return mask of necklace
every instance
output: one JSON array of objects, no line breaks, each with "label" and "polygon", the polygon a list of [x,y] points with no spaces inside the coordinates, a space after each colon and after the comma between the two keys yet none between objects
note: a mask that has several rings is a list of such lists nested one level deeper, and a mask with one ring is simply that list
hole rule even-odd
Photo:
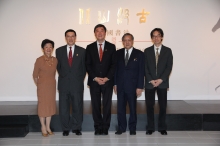
[{"label": "necklace", "polygon": [[[49,66],[52,66],[53,64],[53,57],[52,56],[50,57],[46,57],[44,54],[45,60]],[[51,61],[50,59],[51,57]]]}]

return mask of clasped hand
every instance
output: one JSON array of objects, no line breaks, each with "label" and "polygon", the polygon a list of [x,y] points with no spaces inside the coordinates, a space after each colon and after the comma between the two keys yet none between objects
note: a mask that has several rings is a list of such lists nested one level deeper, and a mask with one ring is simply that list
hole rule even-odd
[{"label": "clasped hand", "polygon": [[107,77],[103,78],[97,77],[94,79],[99,85],[104,85],[109,79]]},{"label": "clasped hand", "polygon": [[157,87],[164,81],[162,79],[159,79],[155,80],[151,80],[150,83],[154,86],[152,87]]}]

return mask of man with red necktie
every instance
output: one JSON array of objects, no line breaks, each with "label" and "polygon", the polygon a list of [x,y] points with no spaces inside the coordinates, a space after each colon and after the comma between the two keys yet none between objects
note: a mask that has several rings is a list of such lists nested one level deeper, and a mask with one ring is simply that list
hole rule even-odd
[{"label": "man with red necktie", "polygon": [[[76,37],[76,33],[74,30],[70,29],[65,32],[65,37],[67,44],[67,45],[60,47],[56,50],[56,56],[58,60],[57,70],[59,74],[58,80],[59,100],[59,114],[63,132],[63,136],[68,136],[69,134],[69,130],[70,130],[77,135],[82,135],[81,131],[81,127],[83,120],[83,99],[84,83],[84,79],[86,74],[85,61],[85,56],[86,52],[85,49],[79,46],[75,45]],[[72,107],[72,117],[70,117],[70,104]]]},{"label": "man with red necktie", "polygon": [[[112,96],[114,80],[115,65],[116,61],[115,60],[115,56],[116,48],[114,44],[112,44],[105,40],[106,32],[106,28],[103,24],[99,24],[95,26],[94,30],[94,34],[97,40],[97,41],[94,42],[88,45],[86,49],[86,67],[88,74],[88,85],[90,88],[92,107],[93,120],[94,120],[95,135],[108,135],[108,130],[110,126],[111,116],[111,110]],[[101,110],[101,105],[103,105],[103,115],[102,117]]]}]

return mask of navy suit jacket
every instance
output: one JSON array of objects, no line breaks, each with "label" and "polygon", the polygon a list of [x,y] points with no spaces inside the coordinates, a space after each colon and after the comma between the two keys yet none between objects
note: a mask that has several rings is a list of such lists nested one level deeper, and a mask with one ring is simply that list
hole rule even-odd
[{"label": "navy suit jacket", "polygon": [[144,53],[145,59],[145,88],[149,89],[153,89],[154,88],[153,86],[149,81],[158,79],[162,79],[164,81],[157,87],[160,88],[169,88],[169,77],[172,69],[173,63],[173,57],[171,49],[163,45],[162,45],[159,57],[157,68],[157,75],[156,72],[156,61],[155,56],[154,45],[150,47],[145,49]]},{"label": "navy suit jacket", "polygon": [[125,64],[125,48],[122,48],[116,52],[116,59],[117,61],[116,66],[116,70],[114,78],[114,83],[117,87],[117,92],[119,92],[123,91],[129,93],[135,93],[137,88],[142,89],[144,88],[144,53],[141,51],[134,48],[133,49],[131,53],[126,67]]}]

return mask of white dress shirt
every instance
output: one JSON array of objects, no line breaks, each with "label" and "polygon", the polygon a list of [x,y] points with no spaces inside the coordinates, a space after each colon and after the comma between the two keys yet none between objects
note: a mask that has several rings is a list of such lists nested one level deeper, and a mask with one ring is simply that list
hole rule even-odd
[{"label": "white dress shirt", "polygon": [[[100,46],[99,44],[103,44],[101,45],[102,49],[102,52],[104,52],[105,41],[104,41],[101,43],[99,43],[97,40],[97,44],[98,52],[99,52]],[[97,54],[101,55],[100,54],[100,53]]]},{"label": "white dress shirt", "polygon": [[69,59],[69,54],[70,48],[71,46],[72,53],[72,57],[74,54],[75,45],[72,46],[67,45],[67,55]]},{"label": "white dress shirt", "polygon": [[161,49],[162,45],[161,45],[158,47],[157,47],[154,45],[155,56],[156,56],[156,52],[157,50],[156,49],[158,48],[158,53],[160,54]]},{"label": "white dress shirt", "polygon": [[[133,49],[133,48],[132,46],[129,50],[128,48],[129,57],[128,55],[128,61],[129,59],[131,54]],[[125,56],[126,58],[127,49],[125,49]]]}]

